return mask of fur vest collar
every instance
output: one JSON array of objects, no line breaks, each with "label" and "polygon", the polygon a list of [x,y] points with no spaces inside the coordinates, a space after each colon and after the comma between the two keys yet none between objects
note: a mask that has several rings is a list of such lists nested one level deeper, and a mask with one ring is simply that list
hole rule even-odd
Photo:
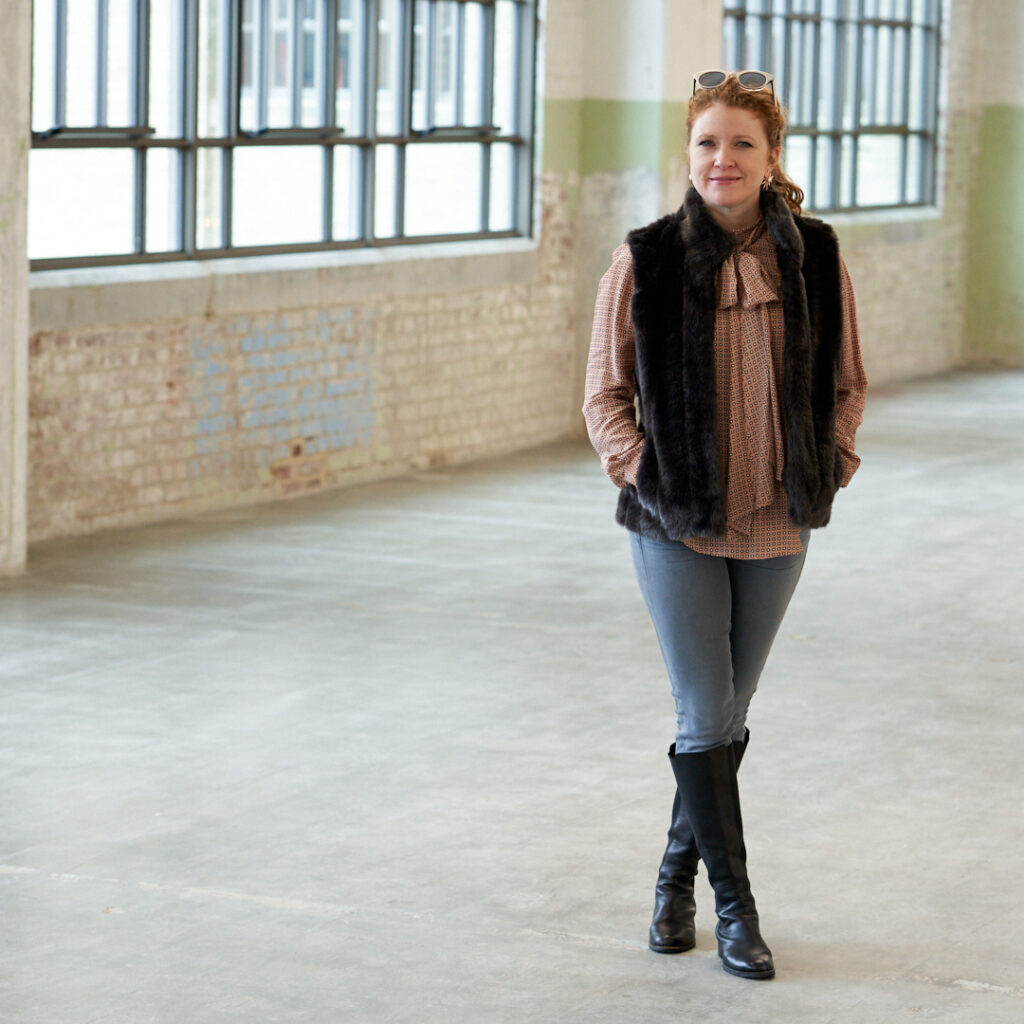
[{"label": "fur vest collar", "polygon": [[[717,303],[715,275],[736,244],[732,235],[716,224],[695,189],[690,189],[681,209],[627,235],[633,258],[634,286],[632,305],[641,429],[646,437],[636,485],[623,487],[616,519],[632,531],[662,539],[678,540],[694,536],[719,536],[725,532],[725,489],[718,453],[713,339]],[[779,382],[785,457],[783,476],[791,521],[802,528],[826,526],[842,470],[835,443],[834,424],[842,329],[839,249],[833,230],[821,221],[793,215],[779,192],[762,192],[762,209],[767,229],[776,245],[785,326],[783,380]]]}]

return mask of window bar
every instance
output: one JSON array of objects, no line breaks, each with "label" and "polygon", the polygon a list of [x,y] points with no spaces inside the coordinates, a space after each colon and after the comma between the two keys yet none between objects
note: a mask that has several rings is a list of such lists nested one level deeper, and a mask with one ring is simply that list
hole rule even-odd
[{"label": "window bar", "polygon": [[923,138],[930,141],[930,145],[923,146],[922,173],[924,177],[924,183],[928,186],[926,195],[922,192],[926,202],[933,203],[935,199],[934,192],[936,172],[937,110],[937,87],[940,76],[941,49],[938,42],[937,17],[935,24],[926,31],[925,44],[921,49],[925,52],[924,67],[924,82],[925,128]]},{"label": "window bar", "polygon": [[[856,199],[858,192],[859,130],[862,123],[861,110],[861,85],[863,77],[861,73],[863,54],[864,27],[855,23],[855,43],[854,66],[853,126],[850,132],[851,144],[851,164],[849,204],[852,207],[856,206]],[[864,0],[856,0],[857,18],[862,17]]]},{"label": "window bar", "polygon": [[437,72],[437,20],[434,2],[425,3],[426,23],[424,27],[424,86],[426,121],[426,126],[428,130],[436,126]]},{"label": "window bar", "polygon": [[[901,185],[901,202],[906,203],[907,187],[907,175],[909,168],[909,154],[911,138],[910,133],[910,88],[911,78],[910,74],[912,53],[912,31],[909,27],[903,30],[904,47],[903,66],[902,100],[899,118],[905,132],[903,148],[903,179]],[[924,199],[924,182],[920,181],[916,190],[919,202]]]},{"label": "window bar", "polygon": [[466,7],[465,3],[459,3],[456,9],[457,13],[454,37],[452,44],[455,57],[455,102],[454,121],[457,126],[464,126],[465,103],[464,90],[465,62],[465,54],[464,50],[466,41],[465,30],[465,15]]},{"label": "window bar", "polygon": [[[150,44],[149,3],[139,1],[134,6],[133,40],[135,81],[133,121],[137,125],[149,124],[149,86]],[[146,209],[147,175],[146,148],[140,147],[135,149],[134,253],[144,254],[146,246]]]},{"label": "window bar", "polygon": [[377,96],[377,56],[379,11],[378,0],[366,0],[364,12],[363,38],[362,42],[364,57],[363,121],[368,144],[363,147],[361,164],[362,184],[361,237],[369,245],[375,244],[376,236],[375,209],[376,176],[375,169],[377,126],[376,116]]},{"label": "window bar", "polygon": [[[534,188],[532,168],[533,158],[533,105],[532,101],[533,79],[531,71],[519,62],[517,78],[516,123],[511,129],[527,142],[517,147],[518,157],[515,175],[514,193],[515,213],[514,224],[525,234],[531,230],[534,195]],[[532,68],[535,58],[538,21],[535,5],[531,3],[516,6],[516,21],[517,37],[516,60],[528,59]]]},{"label": "window bar", "polygon": [[[336,92],[334,86],[336,75],[337,37],[337,0],[325,0],[319,7],[318,16],[323,15],[322,44],[320,48],[321,82],[321,121],[332,133],[337,132],[336,115]],[[334,177],[336,151],[334,146],[326,143],[323,148],[323,237],[325,242],[330,242],[333,238]]]},{"label": "window bar", "polygon": [[[396,150],[395,238],[405,237],[405,208],[407,143],[412,133],[412,68],[414,44],[414,15],[413,0],[397,4],[399,24],[395,28],[397,33],[400,28],[402,45],[402,58],[396,67],[395,96],[400,108],[400,130],[403,140]],[[432,61],[428,56],[428,68]]]},{"label": "window bar", "polygon": [[[228,47],[227,73],[228,81],[228,102],[227,136],[229,140],[237,139],[240,134],[241,75],[241,57],[244,38],[243,25],[243,0],[227,0],[229,22],[225,33]],[[229,145],[222,147],[221,166],[221,219],[220,232],[221,244],[224,249],[230,248],[233,240],[233,179],[234,147]],[[252,64],[257,60],[257,42],[254,31],[252,38]],[[255,85],[255,68],[250,67],[251,81]]]},{"label": "window bar", "polygon": [[55,0],[55,51],[54,126],[63,128],[66,124],[67,68],[67,43],[68,29],[67,6],[68,0]]},{"label": "window bar", "polygon": [[[481,79],[483,90],[481,106],[482,119],[487,124],[494,125],[493,99],[494,93],[493,78],[494,74],[495,24],[495,8],[492,4],[482,8],[483,26],[483,43],[481,55]],[[483,186],[481,194],[481,225],[485,231],[491,229],[490,216],[490,196],[491,170],[493,150],[490,144],[484,147],[483,168]],[[515,183],[513,179],[513,198],[515,191]]]},{"label": "window bar", "polygon": [[182,153],[179,159],[182,218],[180,225],[181,237],[180,244],[188,253],[194,253],[196,249],[197,150],[195,144],[197,136],[199,17],[199,0],[184,0],[182,7],[182,23],[180,35],[182,76],[181,81],[181,134],[190,144]]},{"label": "window bar", "polygon": [[291,108],[291,122],[293,127],[298,127],[302,125],[302,91],[304,79],[303,41],[304,31],[302,4],[301,0],[292,0],[291,19],[291,81],[292,85]]},{"label": "window bar", "polygon": [[252,0],[259,13],[254,17],[253,34],[253,54],[257,69],[254,79],[257,89],[257,117],[256,132],[262,131],[268,127],[269,73],[271,51],[270,8],[269,0]]},{"label": "window bar", "polygon": [[833,208],[841,206],[842,134],[842,112],[843,96],[848,73],[846,61],[845,32],[841,21],[838,16],[835,22],[835,50],[833,56],[833,65],[836,70],[835,75],[833,98],[832,123],[836,132],[829,140],[832,161],[828,205]]},{"label": "window bar", "polygon": [[[791,35],[787,24],[783,21],[783,30],[781,34],[782,42],[782,53],[780,56],[780,73],[777,77],[781,79],[781,87],[789,96],[791,79],[790,71],[791,57]],[[780,83],[776,82],[776,87],[780,88]],[[791,4],[791,0],[787,1]]]},{"label": "window bar", "polygon": [[812,74],[810,83],[801,83],[810,86],[809,90],[805,88],[802,93],[809,106],[804,112],[805,122],[812,126],[810,138],[807,196],[811,199],[812,205],[817,189],[817,162],[819,138],[817,129],[818,89],[817,71],[818,67],[818,56],[820,45],[819,22],[803,22],[802,42],[805,48],[805,53],[801,62],[802,74],[807,75],[806,48],[810,40],[811,51],[810,53]]},{"label": "window bar", "polygon": [[97,57],[96,68],[96,125],[107,126],[108,114],[108,74],[109,52],[109,0],[96,0],[97,27],[96,48]]}]

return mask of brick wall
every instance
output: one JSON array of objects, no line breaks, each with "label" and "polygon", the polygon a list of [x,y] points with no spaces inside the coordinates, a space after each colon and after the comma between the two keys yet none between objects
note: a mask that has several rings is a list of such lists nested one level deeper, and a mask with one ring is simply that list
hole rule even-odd
[{"label": "brick wall", "polygon": [[450,289],[432,294],[380,293],[317,308],[254,309],[244,314],[34,332],[30,339],[29,538],[35,540],[309,492],[416,468],[462,462],[561,439],[573,430],[578,412],[573,386],[575,269],[566,190],[556,177],[547,176],[542,189],[543,239],[533,280],[504,287]]}]

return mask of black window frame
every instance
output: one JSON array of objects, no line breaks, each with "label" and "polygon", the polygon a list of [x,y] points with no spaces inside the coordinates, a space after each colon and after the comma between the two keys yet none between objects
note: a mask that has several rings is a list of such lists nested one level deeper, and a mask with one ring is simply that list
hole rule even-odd
[{"label": "black window frame", "polygon": [[[850,213],[936,206],[937,200],[939,145],[939,93],[942,73],[944,0],[723,0],[723,58],[728,67],[762,69],[774,73],[779,97],[790,113],[787,140],[806,138],[809,145],[808,180],[795,182],[806,192],[805,207],[819,213]],[[857,202],[859,158],[863,138],[899,138],[898,196],[894,202]],[[878,117],[880,68],[891,83],[898,83],[883,102],[884,116]],[[880,39],[888,39],[888,68],[882,68],[878,60]],[[911,124],[911,97],[916,91],[920,104],[920,116]],[[853,123],[844,123],[844,104],[852,103]],[[823,78],[829,66],[834,70],[831,83]],[[804,59],[804,68],[793,73],[796,60]],[[913,49],[915,38],[919,49],[915,65]],[[828,112],[822,118],[822,93]]]},{"label": "black window frame", "polygon": [[[314,127],[269,127],[264,123],[249,131],[240,126],[243,4],[256,4],[267,32],[272,0],[225,0],[229,19],[220,57],[226,71],[225,134],[200,137],[197,130],[200,0],[181,0],[181,135],[159,137],[149,123],[150,0],[132,0],[129,65],[133,91],[131,125],[110,125],[106,123],[106,39],[104,25],[108,0],[98,1],[95,125],[74,126],[66,124],[67,9],[72,0],[55,0],[53,126],[32,132],[32,149],[124,149],[134,153],[134,244],[132,253],[38,258],[31,261],[32,270],[125,265],[429,244],[442,242],[529,237],[533,231],[537,21],[537,0],[398,0],[402,91],[395,96],[401,107],[397,132],[378,132],[377,111],[380,10],[386,0],[349,0],[362,5],[361,132],[351,134],[337,125],[335,105],[339,51],[338,38],[339,9],[347,0],[316,0],[326,27],[319,49],[322,122]],[[233,244],[232,199],[234,153],[251,146],[317,146],[323,150],[323,184],[320,240],[307,242],[240,246]],[[470,6],[483,16],[485,40],[483,123],[412,126],[415,73],[414,26],[421,12],[435,13],[442,4],[454,5],[461,25]],[[409,147],[427,142],[440,145],[471,142],[481,145],[481,231],[409,235],[404,232],[405,158]],[[177,248],[164,252],[147,252],[147,156],[158,149],[179,152]],[[517,123],[509,130],[492,123],[495,22],[500,4],[515,19],[517,48],[513,65],[514,87],[511,105]],[[221,149],[220,245],[197,245],[197,162],[203,149]],[[359,237],[334,240],[334,159],[340,148],[357,149]],[[512,146],[512,227],[490,230],[490,157],[495,145]],[[394,233],[375,235],[375,158],[381,146],[395,147]],[[305,74],[302,0],[294,0],[291,62],[294,123],[299,121],[299,89],[295,87]],[[267,83],[264,60],[258,66],[260,106],[265,111]]]}]

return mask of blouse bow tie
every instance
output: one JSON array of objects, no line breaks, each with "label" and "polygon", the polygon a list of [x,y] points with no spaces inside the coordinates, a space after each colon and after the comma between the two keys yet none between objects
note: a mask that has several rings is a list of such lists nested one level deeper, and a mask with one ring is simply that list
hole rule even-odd
[{"label": "blouse bow tie", "polygon": [[748,251],[736,251],[729,256],[721,266],[719,276],[719,296],[718,307],[723,309],[738,305],[747,309],[752,309],[764,303],[779,300],[774,285],[765,278],[762,262]]}]

